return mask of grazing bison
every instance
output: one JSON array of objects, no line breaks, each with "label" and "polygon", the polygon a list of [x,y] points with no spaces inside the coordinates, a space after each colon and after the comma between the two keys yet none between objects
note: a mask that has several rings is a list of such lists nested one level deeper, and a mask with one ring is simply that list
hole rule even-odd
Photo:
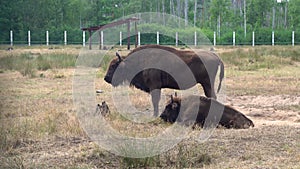
[{"label": "grazing bison", "polygon": [[[181,124],[190,125],[198,125],[203,126],[206,119],[210,110],[213,109],[211,113],[213,114],[216,113],[218,114],[220,112],[212,112],[217,109],[217,110],[222,111],[223,109],[223,113],[220,119],[219,124],[227,128],[245,129],[250,127],[254,127],[253,122],[244,115],[238,111],[229,106],[224,105],[220,103],[213,99],[200,96],[189,96],[184,98],[185,106],[181,106],[182,99],[175,97],[173,98],[171,95],[171,99],[168,103],[160,117],[165,121],[173,123],[176,121]],[[195,114],[195,111],[198,111],[198,114]],[[199,106],[199,108],[196,108],[195,105]],[[181,112],[180,114],[179,116],[179,112]]]},{"label": "grazing bison", "polygon": [[[214,53],[207,51],[202,51],[195,53],[194,51],[180,50],[176,50],[175,48],[157,45],[145,45],[135,49],[125,57],[121,57],[117,52],[116,54],[117,58],[113,59],[110,64],[105,77],[104,80],[114,86],[117,86],[125,82],[130,82],[130,85],[151,94],[152,101],[154,109],[154,115],[158,117],[158,105],[161,93],[161,88],[167,88],[184,90],[192,87],[199,83],[201,84],[207,97],[217,98],[214,89],[214,84],[219,65],[220,67],[220,80],[218,88],[218,93],[221,87],[221,83],[224,76],[224,65],[220,58]],[[119,73],[115,73],[117,69]],[[192,76],[188,76],[190,72]]]}]

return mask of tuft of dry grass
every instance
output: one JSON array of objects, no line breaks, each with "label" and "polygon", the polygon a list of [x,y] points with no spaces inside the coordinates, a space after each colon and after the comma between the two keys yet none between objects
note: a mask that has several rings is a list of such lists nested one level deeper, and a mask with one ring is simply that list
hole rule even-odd
[{"label": "tuft of dry grass", "polygon": [[284,66],[294,65],[294,63],[300,61],[300,50],[299,46],[291,47],[285,47],[287,46],[282,47],[278,46],[274,47],[260,46],[256,46],[258,47],[246,48],[242,47],[232,48],[228,50],[220,48],[217,51],[220,55],[225,63],[230,66],[233,66],[235,69],[245,71],[253,71],[263,69],[278,69]]},{"label": "tuft of dry grass", "polygon": [[[1,100],[1,132],[7,134],[1,135],[1,142],[6,144],[1,144],[2,149],[8,149],[11,147],[15,147],[24,140],[31,139],[40,139],[55,135],[71,136],[74,135],[83,135],[83,131],[80,127],[75,115],[74,109],[72,105],[72,87],[71,89],[72,70],[68,70],[67,77],[54,80],[50,77],[29,79],[23,77],[19,74],[14,72],[1,74],[1,79],[0,86],[2,99]],[[61,70],[65,72],[67,70]]]},{"label": "tuft of dry grass", "polygon": [[299,89],[300,85],[300,67],[295,65],[286,66],[280,66],[280,68],[272,69],[262,69],[254,71],[236,71],[235,67],[226,66],[226,80],[225,78],[226,91],[228,94],[241,95],[278,95],[282,94],[299,95],[300,93]]},{"label": "tuft of dry grass", "polygon": [[45,49],[39,49],[41,50],[31,51],[19,51],[19,50],[7,52],[0,51],[0,69],[2,70],[6,70],[19,71],[23,76],[27,76],[32,78],[38,76],[36,75],[37,71],[44,71],[50,69],[58,69],[75,67],[75,63],[78,56],[78,50],[77,53],[61,50],[56,51],[58,50],[52,51],[53,50],[47,51],[45,53]]}]

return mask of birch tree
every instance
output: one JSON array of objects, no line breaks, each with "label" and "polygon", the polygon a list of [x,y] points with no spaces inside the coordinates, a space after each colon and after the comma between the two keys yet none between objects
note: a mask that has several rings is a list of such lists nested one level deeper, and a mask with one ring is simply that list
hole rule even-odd
[{"label": "birch tree", "polygon": [[188,0],[185,0],[184,14],[185,20],[185,26],[189,25],[188,24]]}]

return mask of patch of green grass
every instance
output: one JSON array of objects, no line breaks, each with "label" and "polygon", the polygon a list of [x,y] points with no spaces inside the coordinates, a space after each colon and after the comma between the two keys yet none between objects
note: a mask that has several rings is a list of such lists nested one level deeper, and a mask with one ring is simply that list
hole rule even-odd
[{"label": "patch of green grass", "polygon": [[[277,109],[283,110],[287,110],[296,111],[300,112],[300,105],[288,105],[284,106],[276,106]],[[299,114],[300,116],[300,113]]]},{"label": "patch of green grass", "polygon": [[77,57],[76,55],[59,53],[44,54],[36,55],[30,53],[12,54],[12,53],[8,55],[0,58],[0,69],[3,70],[10,70],[19,71],[23,76],[36,77],[36,71],[39,70],[57,69],[75,67],[75,64]]},{"label": "patch of green grass", "polygon": [[32,62],[29,60],[24,60],[23,65],[24,66],[18,66],[17,69],[23,76],[27,76],[31,78],[36,77],[36,71],[34,62]]},{"label": "patch of green grass", "polygon": [[159,156],[152,156],[154,157],[138,158],[133,158],[127,157],[123,157],[121,163],[124,169],[125,168],[138,168],[155,167],[159,167],[160,165],[160,163]]},{"label": "patch of green grass", "polygon": [[97,78],[101,78],[105,76],[106,71],[108,68],[110,62],[113,58],[113,57],[109,55],[105,55],[102,60],[99,66],[101,68],[99,69],[101,70],[97,71],[96,76]]},{"label": "patch of green grass", "polygon": [[53,78],[64,78],[66,76],[62,74],[57,74],[53,76],[55,77]]},{"label": "patch of green grass", "polygon": [[222,59],[226,64],[236,66],[237,70],[248,71],[252,71],[262,69],[275,69],[285,65],[293,65],[294,63],[295,62],[300,61],[300,52],[299,48],[295,47],[296,48],[288,47],[266,47],[262,46],[264,47],[244,48],[239,48],[235,50],[231,50],[227,52],[222,53],[219,55],[223,58]]},{"label": "patch of green grass", "polygon": [[39,70],[56,69],[63,68],[67,68],[74,67],[76,62],[77,56],[72,55],[68,54],[44,54],[46,55],[41,55],[36,58],[36,62],[37,66],[36,68]]},{"label": "patch of green grass", "polygon": [[113,57],[109,55],[105,55],[103,58],[101,63],[100,66],[104,71],[106,71],[108,67],[110,62],[113,58]]},{"label": "patch of green grass", "polygon": [[175,147],[178,148],[177,163],[178,168],[184,168],[199,167],[203,167],[204,165],[208,165],[212,163],[212,157],[206,153],[202,153],[201,151],[203,150],[197,145],[194,145],[192,146],[185,143],[181,143]]}]

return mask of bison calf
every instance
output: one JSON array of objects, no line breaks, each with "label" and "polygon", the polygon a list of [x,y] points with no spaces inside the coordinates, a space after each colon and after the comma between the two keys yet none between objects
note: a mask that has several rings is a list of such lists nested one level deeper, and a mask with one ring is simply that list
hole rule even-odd
[{"label": "bison calf", "polygon": [[[198,125],[203,126],[206,119],[207,119],[210,109],[213,116],[214,117],[209,119],[219,119],[217,118],[213,118],[219,116],[213,113],[219,113],[223,111],[223,113],[218,123],[226,128],[230,128],[245,129],[250,127],[254,127],[254,123],[243,114],[231,107],[222,104],[213,99],[200,96],[189,96],[183,99],[176,97],[171,97],[171,99],[165,108],[163,112],[160,117],[165,121],[173,123],[177,121],[178,123],[187,125],[191,125],[191,123]],[[214,121],[208,121],[206,123],[214,124]],[[181,104],[184,100],[184,106]],[[198,110],[198,114],[194,113]]]}]

